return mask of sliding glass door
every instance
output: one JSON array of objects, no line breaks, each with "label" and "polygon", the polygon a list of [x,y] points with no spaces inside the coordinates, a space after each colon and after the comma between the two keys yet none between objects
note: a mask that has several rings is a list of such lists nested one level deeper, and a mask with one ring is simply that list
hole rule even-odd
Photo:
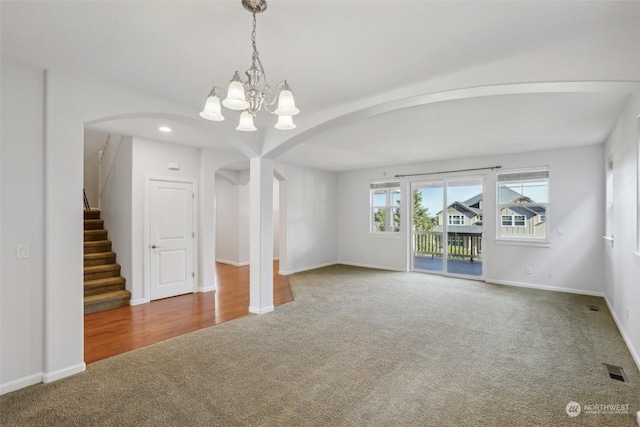
[{"label": "sliding glass door", "polygon": [[414,182],[412,186],[413,203],[412,218],[412,237],[411,241],[412,269],[416,271],[422,271],[459,276],[469,276],[478,278],[483,276],[482,240],[483,226],[483,183],[482,178],[473,177]]}]

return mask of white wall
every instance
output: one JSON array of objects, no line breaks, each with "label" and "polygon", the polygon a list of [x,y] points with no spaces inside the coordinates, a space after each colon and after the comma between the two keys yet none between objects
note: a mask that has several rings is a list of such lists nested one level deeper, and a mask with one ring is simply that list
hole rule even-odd
[{"label": "white wall", "polygon": [[[132,138],[132,189],[131,193],[132,201],[131,272],[127,280],[131,282],[132,304],[146,302],[150,300],[144,274],[145,256],[150,251],[144,240],[145,232],[145,190],[146,177],[160,178],[168,180],[174,179],[191,180],[195,181],[197,189],[200,172],[200,149],[179,145],[153,141],[137,138]],[[178,163],[181,170],[169,170],[168,162]],[[194,260],[197,264],[198,255],[194,253]]]},{"label": "white wall", "polygon": [[601,169],[606,168],[605,160],[609,154],[613,153],[613,202],[611,232],[614,238],[613,246],[604,240],[601,244],[605,247],[606,254],[605,261],[606,272],[605,293],[608,304],[616,322],[639,368],[640,368],[640,257],[637,239],[638,233],[638,187],[639,183],[638,170],[638,152],[640,125],[640,95],[636,94],[630,98],[606,144]]},{"label": "white wall", "polygon": [[84,165],[83,186],[90,205],[93,209],[98,209],[99,205],[98,201],[99,197],[99,152],[104,149],[109,134],[100,131],[96,131],[84,128]]},{"label": "white wall", "polygon": [[132,211],[133,207],[132,188],[132,138],[128,137],[118,138],[118,144],[110,147],[111,152],[109,172],[106,176],[101,200],[101,217],[104,221],[104,226],[108,233],[108,238],[112,243],[112,249],[116,254],[116,262],[121,265],[121,274],[126,280],[126,289],[132,292],[132,247],[131,243],[133,230]]},{"label": "white wall", "polygon": [[273,255],[274,259],[279,259],[280,255],[280,208],[279,204],[280,198],[280,183],[278,179],[274,176],[273,183],[273,237],[274,235],[273,244]]},{"label": "white wall", "polygon": [[[0,75],[2,90],[1,94],[0,201],[0,242],[0,394],[42,381],[44,370],[43,344],[44,340],[44,209],[44,119],[43,114],[44,76],[42,71],[3,62]],[[29,259],[17,259],[16,250],[18,245],[29,244]],[[78,198],[77,209],[81,209]]]},{"label": "white wall", "polygon": [[281,231],[285,237],[285,241],[280,243],[280,269],[281,273],[287,274],[337,263],[337,245],[338,219],[337,215],[338,201],[338,192],[337,181],[335,173],[297,166],[281,162],[276,162],[275,169],[283,176],[286,183],[286,190],[278,192],[282,202],[279,207],[286,206],[285,212],[280,214],[283,221],[279,227],[287,227]]},{"label": "white wall", "polygon": [[[16,305],[8,310],[12,325],[20,324],[21,337],[30,336],[29,341],[23,338],[19,346],[29,356],[18,359],[11,357],[2,363],[2,370],[11,374],[1,377],[0,393],[41,380],[47,383],[85,370],[83,359],[83,232],[81,196],[83,177],[83,125],[103,118],[145,112],[191,117],[194,111],[147,94],[140,93],[108,83],[49,70],[45,71],[2,61],[3,148],[11,142],[8,154],[15,150],[40,150],[39,154],[9,160],[19,166],[21,171],[36,171],[42,178],[39,185],[31,185],[20,180],[20,176],[9,176],[10,167],[5,173],[3,160],[3,192],[9,182],[21,194],[29,194],[29,203],[33,204],[44,225],[33,245],[29,271],[34,281],[43,284],[42,292],[35,286],[33,295],[23,293],[25,305],[22,310]],[[9,226],[18,232],[26,228],[30,217],[19,204],[3,204],[2,220],[21,216]],[[14,339],[10,331],[2,330],[0,354],[18,351],[8,346]],[[15,249],[2,252],[2,270],[15,264]],[[215,156],[205,159],[203,164],[217,166]],[[11,292],[11,284],[2,280],[2,291]],[[213,261],[213,241],[205,249]],[[15,114],[15,127],[3,118]],[[209,200],[213,203],[213,191],[211,187]],[[39,371],[33,371],[36,364],[40,364]],[[214,235],[212,222],[209,234]],[[3,229],[2,243],[6,242]],[[6,246],[14,244],[7,240]],[[64,250],[59,249],[64,241]],[[215,274],[209,271],[209,278]]]},{"label": "white wall", "polygon": [[[84,132],[84,186],[90,206],[94,209],[98,209],[100,194],[109,176],[112,164],[117,153],[122,136],[101,131],[85,127]],[[103,152],[102,159],[102,170],[100,171],[100,167],[99,154],[101,150]]]},{"label": "white wall", "polygon": [[[393,238],[372,236],[369,232],[369,185],[371,180],[390,178],[397,174],[423,173],[501,165],[505,169],[548,165],[550,169],[550,204],[549,221],[551,233],[549,247],[538,247],[497,244],[495,237],[496,211],[487,207],[495,205],[495,171],[476,172],[485,176],[484,198],[485,202],[484,219],[485,231],[484,248],[486,259],[484,264],[486,280],[499,283],[546,288],[599,295],[603,295],[603,250],[602,246],[604,193],[604,175],[602,169],[602,145],[589,147],[480,158],[401,166],[342,173],[338,175],[339,200],[338,204],[339,232],[339,261],[343,263],[405,271],[409,267],[407,202],[403,200],[401,206],[404,212],[400,235]],[[406,195],[409,195],[409,177],[401,180]],[[411,178],[417,181],[439,177],[433,176]],[[525,274],[525,267],[532,267],[532,274]],[[563,228],[564,234],[557,234],[558,227]]]},{"label": "white wall", "polygon": [[237,181],[233,182],[223,174],[216,174],[216,261],[235,265],[239,264],[239,189]]}]

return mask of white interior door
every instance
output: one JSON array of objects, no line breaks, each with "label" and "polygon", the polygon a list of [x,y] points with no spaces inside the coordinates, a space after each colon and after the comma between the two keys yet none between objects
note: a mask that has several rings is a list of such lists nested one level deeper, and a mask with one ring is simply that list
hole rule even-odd
[{"label": "white interior door", "polygon": [[152,180],[149,184],[149,237],[150,299],[154,300],[194,292],[194,221],[193,217],[194,209],[194,183],[160,181]]}]

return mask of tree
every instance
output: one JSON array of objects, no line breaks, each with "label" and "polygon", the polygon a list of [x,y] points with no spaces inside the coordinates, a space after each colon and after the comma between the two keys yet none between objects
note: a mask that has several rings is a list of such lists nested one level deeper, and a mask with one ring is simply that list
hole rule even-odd
[{"label": "tree", "polygon": [[419,189],[415,189],[413,196],[413,222],[415,231],[431,231],[434,227],[434,220],[429,217],[429,213],[428,208],[422,206],[422,194]]}]

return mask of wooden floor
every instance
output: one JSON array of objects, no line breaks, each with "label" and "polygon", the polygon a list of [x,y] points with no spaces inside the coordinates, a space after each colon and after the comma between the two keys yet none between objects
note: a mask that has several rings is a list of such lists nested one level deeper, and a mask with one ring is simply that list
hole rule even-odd
[{"label": "wooden floor", "polygon": [[[249,267],[235,267],[224,264],[216,263],[216,274],[217,292],[211,292],[190,294],[169,298],[135,306],[129,306],[84,315],[84,361],[90,363],[139,348],[190,332],[244,316],[249,314]],[[287,276],[278,275],[278,262],[274,266],[274,305],[277,306],[294,300]]]}]

